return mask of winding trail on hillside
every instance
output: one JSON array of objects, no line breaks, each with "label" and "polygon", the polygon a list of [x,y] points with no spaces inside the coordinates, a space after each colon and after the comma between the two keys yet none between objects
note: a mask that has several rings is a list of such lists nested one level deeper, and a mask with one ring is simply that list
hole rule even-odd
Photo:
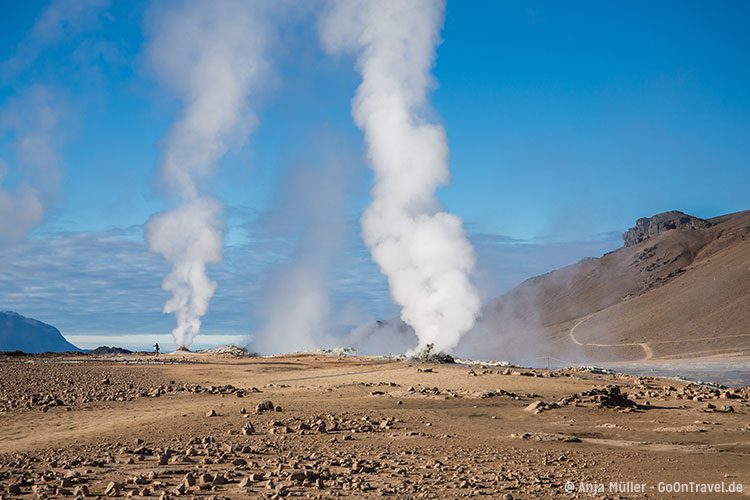
[{"label": "winding trail on hillside", "polygon": [[570,340],[577,345],[585,347],[614,347],[635,346],[639,346],[644,352],[644,357],[641,361],[647,361],[653,358],[653,351],[647,343],[629,343],[611,344],[589,343],[582,343],[576,338],[574,332],[579,326],[590,319],[594,315],[591,314],[578,321],[577,323],[573,325],[569,331]]},{"label": "winding trail on hillside", "polygon": [[[575,330],[582,324],[590,319],[594,315],[592,314],[586,316],[573,325],[569,331],[569,335],[572,342],[579,346],[586,347],[610,347],[637,346],[641,347],[644,352],[644,358],[640,361],[647,361],[653,359],[653,351],[649,343],[629,343],[611,344],[589,343],[581,343],[575,336]],[[735,334],[737,335],[715,336],[676,340],[651,341],[652,344],[662,344],[677,343],[692,342],[712,340],[716,340],[726,338],[737,338],[750,336],[750,334]]]},{"label": "winding trail on hillside", "polygon": [[691,342],[722,339],[745,337],[750,336],[750,332],[749,334],[739,334],[720,336],[715,336],[694,338],[686,339],[674,340],[670,340],[652,341],[651,344],[663,344],[674,343]]}]

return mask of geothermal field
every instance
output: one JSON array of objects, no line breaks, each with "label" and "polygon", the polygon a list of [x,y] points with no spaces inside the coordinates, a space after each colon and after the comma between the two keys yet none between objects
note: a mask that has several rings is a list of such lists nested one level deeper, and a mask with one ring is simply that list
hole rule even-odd
[{"label": "geothermal field", "polygon": [[724,493],[711,493],[710,498],[734,498],[740,486],[749,484],[750,389],[730,389],[669,379],[621,375],[588,369],[532,369],[476,364],[426,364],[407,360],[366,358],[327,353],[257,358],[223,353],[187,353],[163,355],[6,356],[0,365],[0,480],[5,498],[42,498],[118,496],[212,498],[304,497],[392,498],[588,498],[594,494],[611,498],[707,498],[706,492],[687,492],[687,483],[723,485]]},{"label": "geothermal field", "polygon": [[495,498],[750,498],[750,38],[749,0],[633,2],[446,0],[34,0],[0,2],[0,499],[118,498]]}]

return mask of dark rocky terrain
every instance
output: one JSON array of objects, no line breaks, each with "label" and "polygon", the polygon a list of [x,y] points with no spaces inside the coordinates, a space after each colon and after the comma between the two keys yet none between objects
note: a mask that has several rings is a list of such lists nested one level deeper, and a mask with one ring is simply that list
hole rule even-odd
[{"label": "dark rocky terrain", "polygon": [[100,346],[90,351],[91,354],[101,355],[108,354],[132,354],[133,351],[119,347],[113,346]]}]

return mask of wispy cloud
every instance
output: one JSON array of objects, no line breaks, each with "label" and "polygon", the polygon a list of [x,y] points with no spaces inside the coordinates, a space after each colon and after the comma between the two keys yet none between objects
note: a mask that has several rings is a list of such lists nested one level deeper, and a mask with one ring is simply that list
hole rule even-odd
[{"label": "wispy cloud", "polygon": [[64,131],[65,99],[60,93],[41,85],[35,85],[10,98],[0,112],[0,132],[11,135],[15,153],[15,166],[16,186],[4,187],[5,174],[9,170],[7,162],[3,161],[0,170],[0,239],[16,240],[24,236],[41,221],[46,207],[56,194],[60,176],[61,155],[59,151],[65,135]]},{"label": "wispy cloud", "polygon": [[[16,89],[0,106],[0,140],[9,140],[14,152],[13,158],[0,158],[0,240],[18,240],[40,224],[49,205],[54,201],[61,177],[62,147],[75,121],[73,107],[68,105],[67,93],[53,84],[43,83],[46,79],[30,70],[45,50],[69,38],[84,32],[94,25],[108,3],[104,0],[54,0],[46,8],[18,46],[14,56],[0,63],[0,82]],[[72,66],[85,66],[85,58],[78,57]]]},{"label": "wispy cloud", "polygon": [[[121,343],[133,335],[168,334],[172,327],[170,316],[162,314],[161,305],[167,294],[159,286],[167,265],[158,257],[148,252],[141,238],[142,227],[134,226],[89,233],[49,233],[9,245],[0,245],[0,309],[10,309],[55,325],[65,334],[77,337],[91,335],[102,343]],[[205,318],[204,334],[243,336],[251,335],[259,327],[266,301],[264,288],[290,251],[289,237],[259,230],[249,241],[226,247],[224,262],[210,269],[211,274],[221,284]],[[597,240],[562,243],[522,242],[502,236],[483,235],[472,239],[477,251],[479,267],[477,278],[486,300],[511,288],[525,279],[577,261],[586,256],[597,256],[620,245],[614,235],[604,235]],[[350,328],[372,319],[383,319],[397,315],[397,309],[389,299],[387,284],[372,262],[357,233],[355,221],[350,221],[345,235],[343,252],[331,270],[328,282],[332,311],[336,312],[331,328]],[[217,338],[200,335],[196,341],[201,344],[217,342]],[[111,342],[104,342],[103,336],[113,336]]]},{"label": "wispy cloud", "polygon": [[14,56],[0,64],[0,73],[5,80],[11,80],[35,63],[41,52],[45,49],[67,39],[75,36],[95,26],[104,10],[109,5],[109,0],[53,0],[40,15],[31,29],[20,43]]},{"label": "wispy cloud", "polygon": [[[167,294],[159,286],[167,265],[161,258],[148,252],[141,238],[142,229],[137,226],[100,232],[47,234],[8,245],[0,245],[0,309],[10,309],[55,325],[65,334],[104,334],[170,332],[172,327],[170,318],[162,313],[161,306]],[[223,263],[210,268],[211,275],[221,284],[206,316],[204,331],[209,334],[250,335],[257,327],[265,302],[262,288],[269,274],[286,250],[288,240],[262,236],[239,245],[227,246]],[[377,272],[369,262],[362,262],[364,249],[351,248],[344,254],[331,279],[332,302],[344,305],[356,303],[368,308],[376,315],[387,311],[389,306],[388,296]]]}]

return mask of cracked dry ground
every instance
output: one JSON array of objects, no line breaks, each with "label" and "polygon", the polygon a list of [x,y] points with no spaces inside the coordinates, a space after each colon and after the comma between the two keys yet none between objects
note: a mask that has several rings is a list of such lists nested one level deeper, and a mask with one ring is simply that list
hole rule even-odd
[{"label": "cracked dry ground", "polygon": [[[9,358],[0,361],[0,494],[3,498],[116,497],[188,498],[329,497],[461,498],[485,495],[491,498],[589,497],[583,492],[565,493],[564,483],[634,481],[656,487],[660,481],[738,482],[750,489],[750,405],[747,389],[724,391],[667,380],[574,372],[525,371],[448,365],[416,366],[403,362],[304,355],[266,359],[213,357],[183,354],[184,363],[140,364],[150,358],[131,356],[128,364],[104,358],[44,358],[34,365]],[[645,492],[609,496],[665,498],[669,495],[649,489]]]}]

